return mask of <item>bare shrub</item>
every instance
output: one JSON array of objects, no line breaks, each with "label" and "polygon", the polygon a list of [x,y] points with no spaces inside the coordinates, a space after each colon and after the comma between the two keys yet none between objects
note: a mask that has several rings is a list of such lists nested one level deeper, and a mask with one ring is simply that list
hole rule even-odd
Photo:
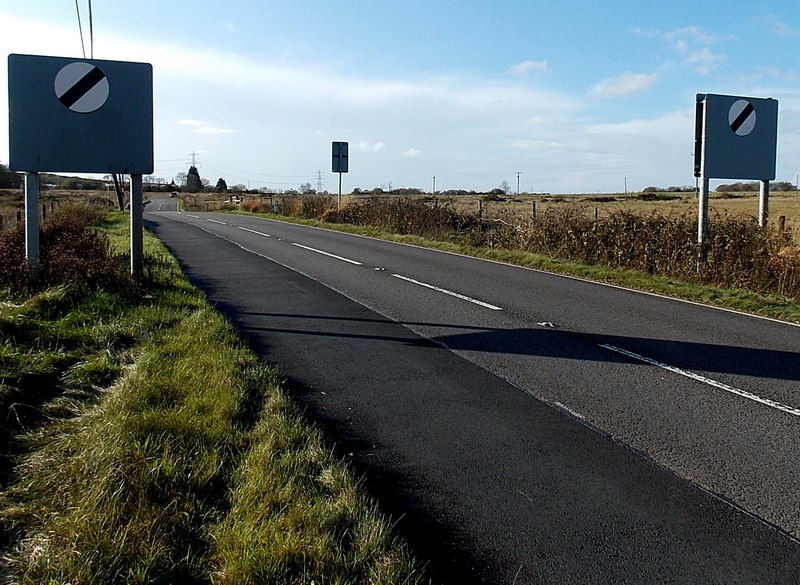
[{"label": "bare shrub", "polygon": [[40,232],[39,271],[37,275],[31,274],[28,269],[25,257],[25,224],[20,224],[17,228],[0,234],[0,286],[13,294],[27,293],[61,285],[74,285],[97,287],[125,288],[132,284],[124,263],[112,253],[108,238],[93,229],[92,225],[102,221],[102,212],[96,208],[85,206],[66,206],[58,209],[47,221],[43,222]]},{"label": "bare shrub", "polygon": [[472,222],[472,218],[458,214],[449,208],[441,207],[430,207],[420,200],[401,198],[371,198],[364,200],[354,201],[340,211],[329,211],[324,217],[326,221],[379,227],[400,234],[413,234],[431,237],[445,237],[454,232],[463,232],[466,225]]}]

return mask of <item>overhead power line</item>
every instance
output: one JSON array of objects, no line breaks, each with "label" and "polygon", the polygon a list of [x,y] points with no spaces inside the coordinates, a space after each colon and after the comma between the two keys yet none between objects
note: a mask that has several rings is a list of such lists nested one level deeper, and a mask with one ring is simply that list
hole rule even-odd
[{"label": "overhead power line", "polygon": [[[90,58],[93,59],[94,57],[93,24],[93,13],[91,0],[88,0],[88,10],[90,41]],[[84,59],[86,58],[86,54],[84,38],[82,27],[82,22],[79,5],[79,0],[75,0],[75,4],[79,28],[79,32],[81,41],[82,53]]]},{"label": "overhead power line", "polygon": [[80,13],[79,5],[79,1],[75,0],[75,5],[77,14],[79,29],[81,43],[83,58],[86,58],[86,54],[83,34],[82,27],[82,23]]}]

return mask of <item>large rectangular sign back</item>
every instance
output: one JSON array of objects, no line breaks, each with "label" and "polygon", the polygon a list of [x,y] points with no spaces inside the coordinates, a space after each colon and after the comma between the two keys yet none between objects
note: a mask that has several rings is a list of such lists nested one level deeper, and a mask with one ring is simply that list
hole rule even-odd
[{"label": "large rectangular sign back", "polygon": [[9,166],[12,170],[34,172],[67,172],[151,174],[154,166],[153,143],[153,74],[151,64],[11,54],[8,59],[9,105]]},{"label": "large rectangular sign back", "polygon": [[695,149],[695,176],[709,178],[774,180],[776,173],[776,160],[778,105],[777,100],[712,94],[697,94],[697,107]]}]

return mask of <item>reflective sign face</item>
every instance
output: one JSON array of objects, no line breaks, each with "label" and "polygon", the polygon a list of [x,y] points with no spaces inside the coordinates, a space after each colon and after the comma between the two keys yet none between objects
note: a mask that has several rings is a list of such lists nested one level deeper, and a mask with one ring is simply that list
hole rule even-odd
[{"label": "reflective sign face", "polygon": [[9,99],[9,167],[16,171],[148,174],[153,173],[153,111],[152,66],[148,64],[11,54],[8,58]]},{"label": "reflective sign face", "polygon": [[754,130],[756,123],[757,116],[755,108],[751,102],[747,100],[737,100],[730,108],[728,118],[731,129],[737,136],[747,136]]},{"label": "reflective sign face", "polygon": [[778,104],[777,100],[710,94],[697,94],[698,110],[696,134],[697,146],[695,153],[695,175],[710,178],[764,180],[773,180],[775,176],[776,160]]},{"label": "reflective sign face", "polygon": [[85,62],[75,62],[67,65],[60,70],[56,76],[54,84],[54,89],[56,96],[65,107],[72,111],[80,113],[91,113],[102,107],[106,102],[109,96],[109,83],[104,73],[97,67]]}]

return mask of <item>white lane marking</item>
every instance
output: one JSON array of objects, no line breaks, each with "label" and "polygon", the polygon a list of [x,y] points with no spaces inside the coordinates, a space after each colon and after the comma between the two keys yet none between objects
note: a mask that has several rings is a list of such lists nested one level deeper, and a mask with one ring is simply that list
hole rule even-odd
[{"label": "white lane marking", "polygon": [[601,347],[620,354],[698,381],[725,391],[770,407],[800,418],[800,409],[785,405],[781,403],[755,395],[749,392],[717,381],[698,374],[659,362],[650,358],[607,344],[600,344]]},{"label": "white lane marking", "polygon": [[492,310],[501,311],[502,308],[461,294],[426,283],[415,280],[414,279],[397,274],[393,274],[392,276],[399,279],[454,297]]},{"label": "white lane marking", "polygon": [[196,219],[200,219],[200,216],[198,216],[190,214],[185,214],[189,217],[196,218]]},{"label": "white lane marking", "polygon": [[226,225],[228,225],[224,222],[208,218],[205,218],[206,220],[207,221],[219,224]]},{"label": "white lane marking", "polygon": [[292,245],[300,248],[320,254],[349,263],[355,265],[360,266],[364,265],[362,263],[343,257],[327,252],[317,249],[302,245],[297,243],[293,243]]},{"label": "white lane marking", "polygon": [[266,233],[251,229],[244,227],[238,226],[237,225],[238,229],[252,233],[260,235],[266,237],[272,237],[271,235]]}]

